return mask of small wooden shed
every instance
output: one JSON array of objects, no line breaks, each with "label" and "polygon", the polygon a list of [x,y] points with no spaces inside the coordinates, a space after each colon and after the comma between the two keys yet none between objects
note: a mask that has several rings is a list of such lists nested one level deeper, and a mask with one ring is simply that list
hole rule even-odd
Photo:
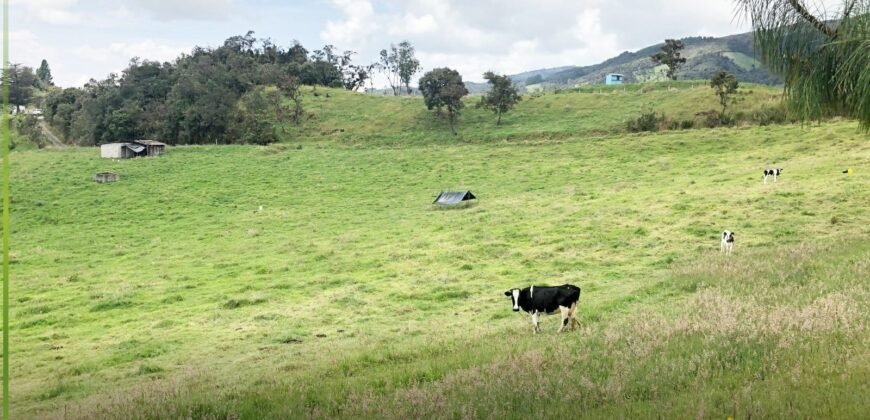
[{"label": "small wooden shed", "polygon": [[101,157],[106,158],[121,159],[132,158],[136,156],[135,152],[126,147],[130,143],[108,143],[100,146],[101,153]]}]

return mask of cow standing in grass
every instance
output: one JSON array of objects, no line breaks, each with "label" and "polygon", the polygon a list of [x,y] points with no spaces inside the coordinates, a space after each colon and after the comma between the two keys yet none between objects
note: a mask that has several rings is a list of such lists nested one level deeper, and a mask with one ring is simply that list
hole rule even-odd
[{"label": "cow standing in grass", "polygon": [[783,170],[782,168],[775,168],[771,169],[768,169],[764,170],[763,174],[763,178],[764,184],[767,184],[767,178],[771,176],[773,176],[775,183],[777,180],[778,176],[780,176]]},{"label": "cow standing in grass", "polygon": [[725,230],[722,234],[720,244],[720,253],[724,252],[728,255],[730,255],[732,251],[735,240],[734,233],[729,230]]},{"label": "cow standing in grass", "polygon": [[570,322],[572,331],[579,323],[576,317],[577,305],[580,299],[581,289],[575,285],[566,284],[561,286],[552,287],[542,286],[531,286],[523,289],[515,288],[505,292],[505,296],[511,297],[513,310],[517,313],[521,309],[531,315],[534,333],[540,332],[539,319],[540,314],[550,315],[561,312],[561,323],[557,332],[561,333]]}]

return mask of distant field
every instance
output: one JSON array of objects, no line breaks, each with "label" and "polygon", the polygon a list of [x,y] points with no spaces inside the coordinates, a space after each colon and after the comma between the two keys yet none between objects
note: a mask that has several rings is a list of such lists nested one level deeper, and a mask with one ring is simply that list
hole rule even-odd
[{"label": "distant field", "polygon": [[[696,112],[720,109],[718,98],[705,80],[610,86],[602,85],[563,90],[560,94],[527,94],[514,110],[504,116],[501,127],[496,126],[496,118],[491,112],[475,107],[480,97],[468,97],[459,123],[457,136],[452,135],[446,121],[434,117],[426,109],[420,97],[371,96],[339,90],[317,88],[318,96],[306,92],[303,102],[307,117],[301,127],[286,126],[282,138],[287,142],[327,141],[355,147],[384,146],[414,146],[438,144],[512,142],[528,140],[539,142],[556,139],[602,137],[625,133],[626,122],[651,109],[677,121],[695,119]],[[749,114],[781,105],[781,89],[760,85],[746,84],[735,97],[737,101],[730,109]]]},{"label": "distant field", "polygon": [[761,65],[761,64],[758,60],[743,53],[735,52],[723,52],[722,55],[729,58],[735,62],[739,67],[745,70],[750,70]]},{"label": "distant field", "polygon": [[[24,151],[13,154],[12,395],[17,419],[66,413],[70,418],[188,417],[241,418],[336,417],[646,417],[658,412],[680,417],[856,417],[868,411],[868,275],[870,220],[870,144],[854,123],[669,132],[665,134],[599,137],[651,100],[675,115],[703,105],[685,103],[716,99],[702,85],[676,101],[670,91],[581,93],[527,99],[499,130],[490,115],[470,108],[463,121],[461,142],[446,134],[412,134],[421,107],[414,99],[355,97],[359,108],[339,113],[349,95],[309,98],[306,107],[317,111],[317,129],[346,128],[330,137],[310,130],[311,139],[264,147],[176,147],[162,158],[119,161],[100,160],[97,149]],[[512,313],[502,292],[513,286],[568,283],[582,286],[581,332],[555,337],[556,320],[544,319],[542,336],[532,337],[528,317]],[[467,189],[478,195],[480,203],[464,210],[433,210],[429,204],[441,189]],[[736,231],[735,255],[728,260],[718,254],[718,234],[726,228]],[[778,184],[762,185],[760,173],[769,164],[786,168]],[[118,171],[120,183],[95,185],[94,172]],[[362,147],[363,140],[391,147]],[[755,90],[759,104],[770,93]]]}]

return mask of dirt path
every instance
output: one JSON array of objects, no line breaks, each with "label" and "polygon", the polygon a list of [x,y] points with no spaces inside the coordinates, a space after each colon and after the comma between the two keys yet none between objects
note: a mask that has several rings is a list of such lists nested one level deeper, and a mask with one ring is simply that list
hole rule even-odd
[{"label": "dirt path", "polygon": [[48,140],[52,147],[59,148],[66,148],[67,146],[52,132],[44,121],[40,121],[39,125],[43,133]]}]

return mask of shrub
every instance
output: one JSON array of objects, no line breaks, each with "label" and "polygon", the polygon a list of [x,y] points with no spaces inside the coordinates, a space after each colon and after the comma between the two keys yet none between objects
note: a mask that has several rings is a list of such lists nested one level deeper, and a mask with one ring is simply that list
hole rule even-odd
[{"label": "shrub", "polygon": [[684,120],[680,122],[680,128],[685,130],[694,128],[695,123],[694,120]]},{"label": "shrub", "polygon": [[654,111],[646,111],[636,118],[628,121],[626,127],[629,132],[659,131],[659,124],[665,122],[665,115],[658,116]]}]

